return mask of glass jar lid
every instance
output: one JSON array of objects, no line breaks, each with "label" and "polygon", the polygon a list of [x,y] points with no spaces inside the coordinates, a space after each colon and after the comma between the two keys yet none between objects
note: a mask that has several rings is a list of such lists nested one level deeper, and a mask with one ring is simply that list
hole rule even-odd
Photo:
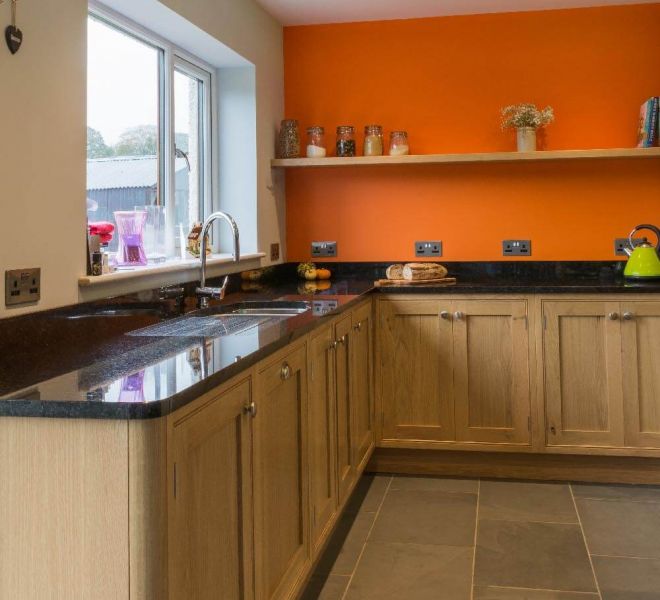
[{"label": "glass jar lid", "polygon": [[390,136],[393,137],[407,137],[407,131],[391,131]]},{"label": "glass jar lid", "polygon": [[324,134],[324,127],[320,126],[311,126],[307,128],[307,133],[310,134]]},{"label": "glass jar lid", "polygon": [[350,125],[342,125],[337,127],[337,134],[353,134],[355,129],[354,126]]},{"label": "glass jar lid", "polygon": [[299,122],[295,119],[285,119],[281,121],[281,126],[284,127],[297,127]]},{"label": "glass jar lid", "polygon": [[373,124],[371,125],[366,125],[365,128],[365,133],[366,135],[373,134],[378,135],[382,135],[383,131],[383,127],[381,125]]}]

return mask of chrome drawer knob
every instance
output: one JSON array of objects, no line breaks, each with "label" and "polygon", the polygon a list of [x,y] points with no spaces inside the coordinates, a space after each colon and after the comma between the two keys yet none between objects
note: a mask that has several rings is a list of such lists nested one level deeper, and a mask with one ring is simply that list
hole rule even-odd
[{"label": "chrome drawer knob", "polygon": [[620,315],[616,312],[612,312],[608,314],[608,319],[611,320],[618,320],[619,316]]},{"label": "chrome drawer knob", "polygon": [[631,312],[627,312],[623,313],[623,319],[627,321],[630,321],[634,319],[634,314]]},{"label": "chrome drawer knob", "polygon": [[287,380],[290,378],[291,374],[291,369],[288,363],[284,363],[281,369],[280,376],[282,380]]}]

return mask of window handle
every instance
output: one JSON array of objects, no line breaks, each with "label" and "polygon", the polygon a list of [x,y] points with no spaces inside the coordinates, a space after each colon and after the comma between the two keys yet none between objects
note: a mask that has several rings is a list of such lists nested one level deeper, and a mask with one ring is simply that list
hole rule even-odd
[{"label": "window handle", "polygon": [[183,158],[186,162],[188,171],[191,172],[191,166],[188,153],[187,153],[180,149],[175,144],[174,146],[176,159],[177,158]]}]

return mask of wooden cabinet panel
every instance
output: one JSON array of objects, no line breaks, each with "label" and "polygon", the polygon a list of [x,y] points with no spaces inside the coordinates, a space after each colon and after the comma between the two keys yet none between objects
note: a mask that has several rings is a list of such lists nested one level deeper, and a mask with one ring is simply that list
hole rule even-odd
[{"label": "wooden cabinet panel", "polygon": [[337,464],[338,492],[339,504],[343,503],[352,488],[357,476],[355,465],[354,440],[353,429],[351,387],[351,368],[350,353],[352,341],[351,330],[351,316],[348,315],[337,322],[335,326],[335,337],[338,342],[335,352],[336,423],[337,437]]},{"label": "wooden cabinet panel", "polygon": [[372,384],[373,379],[372,360],[372,304],[370,300],[352,312],[351,353],[351,373],[353,409],[355,463],[359,474],[363,471],[374,447],[373,407]]},{"label": "wooden cabinet panel", "polygon": [[660,302],[640,302],[622,303],[621,308],[623,319],[621,326],[622,338],[623,381],[626,430],[625,441],[627,446],[655,448],[660,448]]},{"label": "wooden cabinet panel", "polygon": [[177,600],[183,598],[210,599],[218,597],[218,590],[222,590],[222,598],[240,600],[253,598],[252,509],[252,418],[245,411],[250,402],[250,383],[246,381],[229,390],[191,414],[173,424],[171,439],[174,478],[171,499],[169,548],[170,598]]},{"label": "wooden cabinet panel", "polygon": [[544,382],[547,420],[547,445],[566,445],[615,447],[623,445],[623,414],[621,348],[621,329],[618,317],[619,304],[615,302],[568,301],[544,302],[543,313],[545,322],[544,339]]},{"label": "wooden cabinet panel", "polygon": [[450,301],[413,299],[380,301],[378,314],[379,322],[379,376],[378,385],[382,423],[381,437],[385,440],[454,440],[453,393],[453,353],[451,321],[439,318],[440,311],[450,311]]},{"label": "wooden cabinet panel", "polygon": [[309,563],[309,555],[307,413],[307,382],[305,345],[287,351],[258,371],[256,381],[258,415],[255,419],[254,491],[255,495],[255,563],[258,600],[288,598]]},{"label": "wooden cabinet panel", "polygon": [[461,441],[501,443],[528,443],[530,438],[529,424],[530,410],[529,353],[527,323],[527,302],[523,300],[512,301],[500,300],[467,300],[452,302],[452,320],[453,324],[456,439]]},{"label": "wooden cabinet panel", "polygon": [[308,345],[309,401],[310,498],[311,536],[313,552],[322,543],[328,528],[337,509],[336,408],[335,397],[334,352],[333,354],[334,327],[329,325],[311,337]]}]

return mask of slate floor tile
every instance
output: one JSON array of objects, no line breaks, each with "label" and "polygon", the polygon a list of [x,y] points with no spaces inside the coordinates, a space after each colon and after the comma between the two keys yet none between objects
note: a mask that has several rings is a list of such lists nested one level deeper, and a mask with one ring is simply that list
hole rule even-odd
[{"label": "slate floor tile", "polygon": [[395,476],[390,487],[391,490],[410,490],[451,492],[462,493],[471,493],[475,494],[478,492],[479,482],[477,479],[470,479],[435,477],[396,476]]},{"label": "slate floor tile", "polygon": [[302,600],[341,600],[350,580],[350,576],[336,575],[328,575],[327,578],[321,577],[312,577],[300,599]]},{"label": "slate floor tile", "polygon": [[411,544],[407,543],[386,543],[368,542],[345,598],[347,600],[439,600],[443,598],[454,600],[470,600],[473,549],[468,547]]},{"label": "slate floor tile", "polygon": [[479,517],[484,519],[567,523],[578,523],[577,516],[569,486],[565,484],[500,481],[481,481],[479,504]]},{"label": "slate floor tile", "polygon": [[614,485],[592,484],[585,483],[583,484],[572,484],[573,492],[576,498],[608,499],[613,500],[624,500],[646,502],[656,502],[660,503],[660,486],[632,485]]},{"label": "slate floor tile", "polygon": [[480,520],[477,541],[475,571],[475,584],[481,586],[516,587],[565,591],[595,592],[596,588],[588,555],[579,525]]},{"label": "slate floor tile", "polygon": [[477,499],[476,495],[471,494],[413,490],[390,490],[386,496],[371,533],[370,541],[465,546],[473,546]]},{"label": "slate floor tile", "polygon": [[473,600],[599,600],[598,593],[567,592],[544,590],[534,590],[519,588],[485,587],[478,586],[474,588]]},{"label": "slate floor tile", "polygon": [[654,559],[643,559],[593,556],[593,560],[595,573],[601,590],[602,600],[660,600],[660,560]]},{"label": "slate floor tile", "polygon": [[374,512],[378,510],[392,477],[388,475],[364,475],[357,484],[353,494],[348,503],[344,511],[345,514],[354,514],[358,512]]},{"label": "slate floor tile", "polygon": [[590,553],[597,555],[642,557],[651,558],[660,558],[660,504],[639,502],[604,500],[596,500],[580,498],[576,502]]},{"label": "slate floor tile", "polygon": [[326,547],[315,572],[324,574],[331,573],[337,575],[350,575],[354,569],[375,518],[375,513],[361,512],[356,515],[347,514],[343,515]]}]

